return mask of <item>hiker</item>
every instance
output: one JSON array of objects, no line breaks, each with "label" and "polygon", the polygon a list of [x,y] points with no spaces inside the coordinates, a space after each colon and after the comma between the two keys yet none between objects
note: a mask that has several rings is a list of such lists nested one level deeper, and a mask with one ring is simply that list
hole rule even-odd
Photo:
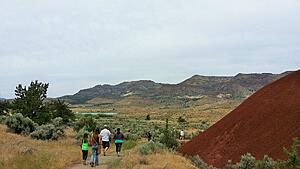
[{"label": "hiker", "polygon": [[146,134],[146,135],[148,139],[148,141],[151,141],[152,136],[150,131],[149,130]]},{"label": "hiker", "polygon": [[185,135],[183,130],[180,130],[180,140],[184,140],[184,137]]},{"label": "hiker", "polygon": [[90,141],[91,143],[92,148],[91,161],[90,163],[91,167],[99,165],[99,147],[101,146],[99,146],[101,142],[101,139],[99,137],[99,129],[97,128],[93,133]]},{"label": "hiker", "polygon": [[116,152],[118,156],[120,156],[120,152],[121,150],[122,144],[124,141],[124,135],[120,132],[120,128],[117,128],[117,132],[115,133],[114,137],[116,148]]},{"label": "hiker", "polygon": [[100,136],[102,140],[103,154],[105,156],[106,156],[106,152],[107,152],[110,146],[110,142],[109,144],[111,132],[109,131],[107,125],[104,125],[104,129],[102,131],[101,129]]},{"label": "hiker", "polygon": [[82,161],[85,166],[86,164],[86,162],[88,154],[88,147],[89,145],[88,134],[86,133],[85,132],[81,141],[81,145],[80,145],[82,152]]}]

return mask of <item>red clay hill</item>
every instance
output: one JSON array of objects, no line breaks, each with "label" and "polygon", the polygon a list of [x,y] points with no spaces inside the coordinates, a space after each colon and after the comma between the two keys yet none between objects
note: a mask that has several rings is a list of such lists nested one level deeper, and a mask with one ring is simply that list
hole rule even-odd
[{"label": "red clay hill", "polygon": [[240,160],[240,156],[248,152],[255,156],[257,159],[261,159],[266,154],[267,154],[274,159],[285,159],[285,156],[283,152],[283,147],[291,148],[292,138],[296,137],[300,138],[300,69],[266,86],[251,96],[233,111],[211,127],[188,142],[181,148],[181,153],[188,155],[198,155],[207,163],[216,167],[220,168],[224,167],[230,158],[234,163]]}]

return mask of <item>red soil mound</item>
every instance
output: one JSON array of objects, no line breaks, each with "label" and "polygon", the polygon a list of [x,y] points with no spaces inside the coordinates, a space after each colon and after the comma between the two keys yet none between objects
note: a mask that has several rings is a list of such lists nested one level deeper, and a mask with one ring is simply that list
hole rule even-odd
[{"label": "red soil mound", "polygon": [[220,168],[224,167],[228,160],[231,159],[234,163],[240,160],[240,156],[248,152],[255,156],[257,159],[261,159],[266,154],[267,154],[274,159],[285,159],[285,156],[283,152],[283,147],[291,148],[292,138],[296,137],[300,138],[300,70],[297,71],[270,84],[255,93],[229,114],[204,132],[200,134],[189,142],[183,145],[181,152],[187,155],[198,155],[207,163]]}]

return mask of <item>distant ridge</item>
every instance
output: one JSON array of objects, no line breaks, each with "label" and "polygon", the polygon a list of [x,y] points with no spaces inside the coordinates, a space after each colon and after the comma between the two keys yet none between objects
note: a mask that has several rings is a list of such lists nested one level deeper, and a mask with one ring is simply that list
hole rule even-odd
[{"label": "distant ridge", "polygon": [[265,154],[275,159],[285,159],[286,157],[283,151],[283,147],[290,148],[293,138],[296,137],[300,138],[300,106],[299,102],[300,98],[300,69],[266,86],[252,95],[234,110],[222,119],[202,133],[195,137],[193,139],[182,146],[181,151],[184,155],[198,155],[207,163],[219,168],[224,168],[228,160],[232,160],[233,164],[237,162],[243,154],[250,153],[258,159],[262,159]]},{"label": "distant ridge", "polygon": [[157,83],[153,81],[149,80],[141,80],[137,81],[125,82],[115,85],[97,85],[91,88],[81,90],[77,93],[73,95],[69,95],[60,97],[70,103],[75,104],[80,104],[85,103],[90,100],[95,98],[114,99],[120,99],[131,96],[136,96],[155,100],[164,97],[175,98],[173,97],[208,96],[213,97],[244,98],[249,96],[262,87],[292,72],[285,72],[280,74],[265,73],[261,73],[245,74],[240,73],[235,76],[209,76],[195,75],[188,79],[187,79],[180,83],[176,84],[171,84]]}]

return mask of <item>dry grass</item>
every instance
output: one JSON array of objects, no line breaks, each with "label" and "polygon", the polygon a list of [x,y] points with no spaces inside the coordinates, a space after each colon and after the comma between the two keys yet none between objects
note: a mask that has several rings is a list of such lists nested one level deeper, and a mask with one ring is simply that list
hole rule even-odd
[{"label": "dry grass", "polygon": [[68,165],[76,161],[80,160],[80,150],[79,146],[75,144],[72,134],[73,133],[70,129],[66,130],[66,137],[63,138],[57,141],[46,141],[34,140],[26,136],[17,135],[6,131],[7,129],[4,125],[0,125],[0,168],[3,169],[57,169],[64,168]]},{"label": "dry grass", "polygon": [[196,169],[196,167],[192,165],[190,161],[183,157],[177,154],[166,151],[162,151],[161,153],[157,153],[148,155],[140,155],[137,150],[138,149],[134,149],[125,153],[125,155],[119,163],[113,167],[111,167],[111,169],[115,168],[130,169],[174,169],[172,168],[181,169]]}]

